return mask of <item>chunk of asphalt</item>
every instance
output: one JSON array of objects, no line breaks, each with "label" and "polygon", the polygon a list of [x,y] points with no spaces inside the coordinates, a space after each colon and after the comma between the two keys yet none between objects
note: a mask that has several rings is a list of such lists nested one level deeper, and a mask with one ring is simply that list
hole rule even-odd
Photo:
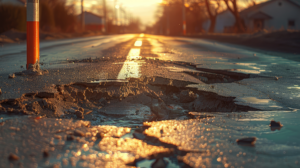
[{"label": "chunk of asphalt", "polygon": [[98,101],[100,105],[101,104],[103,106],[107,105],[108,103],[106,99],[107,98],[102,98]]},{"label": "chunk of asphalt", "polygon": [[197,95],[192,91],[186,90],[182,90],[180,93],[180,102],[183,103],[189,103],[193,101],[197,98]]},{"label": "chunk of asphalt", "polygon": [[256,141],[256,137],[246,137],[248,138],[237,139],[236,141],[238,145],[250,146],[254,146],[254,145]]},{"label": "chunk of asphalt", "polygon": [[8,157],[9,160],[12,161],[16,161],[20,159],[19,156],[18,156],[15,154],[11,153]]},{"label": "chunk of asphalt", "polygon": [[164,118],[164,117],[168,116],[169,112],[167,108],[168,108],[164,102],[160,102],[158,103],[152,104],[151,106],[151,110],[156,116],[160,118]]},{"label": "chunk of asphalt", "polygon": [[40,92],[36,94],[36,97],[41,98],[55,98],[57,94],[57,93],[44,92]]},{"label": "chunk of asphalt", "polygon": [[84,112],[79,110],[77,110],[76,109],[75,114],[78,119],[84,119]]},{"label": "chunk of asphalt", "polygon": [[272,119],[269,126],[272,127],[282,127],[283,125],[279,122],[277,122],[273,120]]},{"label": "chunk of asphalt", "polygon": [[15,78],[15,74],[10,74],[8,78],[10,79],[14,79]]},{"label": "chunk of asphalt", "polygon": [[84,132],[79,130],[75,130],[74,133],[75,136],[85,137],[86,135]]},{"label": "chunk of asphalt", "polygon": [[50,156],[49,152],[47,151],[49,150],[44,150],[43,153],[43,157],[46,158]]},{"label": "chunk of asphalt", "polygon": [[67,135],[67,141],[73,141],[75,138],[73,135]]}]

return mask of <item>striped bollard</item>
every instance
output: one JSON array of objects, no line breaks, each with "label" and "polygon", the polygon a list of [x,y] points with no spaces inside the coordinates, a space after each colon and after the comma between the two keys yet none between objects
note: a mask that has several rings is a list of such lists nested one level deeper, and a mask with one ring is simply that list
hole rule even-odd
[{"label": "striped bollard", "polygon": [[39,62],[39,0],[27,0],[27,66],[26,64],[27,69],[31,68],[33,66],[28,66],[32,64],[33,65]]}]

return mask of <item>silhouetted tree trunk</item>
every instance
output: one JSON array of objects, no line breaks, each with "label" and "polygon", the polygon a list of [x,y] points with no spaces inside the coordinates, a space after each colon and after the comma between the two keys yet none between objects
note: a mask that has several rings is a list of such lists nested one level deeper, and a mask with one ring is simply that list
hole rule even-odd
[{"label": "silhouetted tree trunk", "polygon": [[[240,17],[237,5],[237,0],[224,0],[224,1],[226,5],[228,10],[234,15],[235,19],[235,26],[237,30],[238,33],[242,33],[246,32],[246,28],[244,24],[243,23],[242,19]],[[229,3],[229,2],[231,2],[231,7]]]},{"label": "silhouetted tree trunk", "polygon": [[211,8],[211,4],[210,6],[209,0],[205,0],[205,3],[209,17],[211,22],[210,21],[210,26],[208,31],[211,33],[213,33],[215,29],[216,21],[218,13],[220,6],[220,1],[216,1],[217,5],[218,6],[214,9],[214,13],[210,10],[212,10]]},{"label": "silhouetted tree trunk", "polygon": [[212,17],[211,19],[210,17],[211,24],[210,22],[209,32],[212,33],[214,32],[216,23],[216,17]]}]

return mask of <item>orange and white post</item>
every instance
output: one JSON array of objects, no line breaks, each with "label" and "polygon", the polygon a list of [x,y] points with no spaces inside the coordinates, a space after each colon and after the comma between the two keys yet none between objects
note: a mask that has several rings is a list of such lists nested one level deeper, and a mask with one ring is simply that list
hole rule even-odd
[{"label": "orange and white post", "polygon": [[27,66],[27,70],[30,66],[28,65],[32,64],[33,65],[39,62],[39,18],[39,0],[27,0]]}]

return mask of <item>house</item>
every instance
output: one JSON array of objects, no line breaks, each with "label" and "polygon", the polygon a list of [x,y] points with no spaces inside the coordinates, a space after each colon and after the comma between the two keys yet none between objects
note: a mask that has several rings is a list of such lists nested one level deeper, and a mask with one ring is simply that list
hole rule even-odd
[{"label": "house", "polygon": [[26,6],[26,0],[0,0],[0,5],[1,3],[4,4],[9,4],[21,6]]},{"label": "house", "polygon": [[[264,2],[245,9],[240,12],[240,15],[244,23],[247,28],[248,32],[252,32],[259,31],[264,29],[271,30],[276,30],[287,29],[300,30],[300,3],[294,0],[270,0],[265,2]],[[235,20],[234,16],[227,10],[218,15],[217,17],[215,31],[217,33],[223,33],[230,32],[231,28],[234,26]],[[210,20],[208,20],[203,23],[203,27],[207,32],[210,24]]]},{"label": "house", "polygon": [[290,0],[272,0],[256,5],[255,5],[240,12],[240,14],[243,19],[246,26],[248,30],[252,32],[255,31],[264,30],[262,29],[272,30],[289,29],[300,30],[300,3],[299,5],[296,1]]},{"label": "house", "polygon": [[[85,11],[84,14],[85,22],[84,20],[85,26],[85,30],[98,31],[104,31],[104,21],[103,17],[97,15],[93,13]],[[83,14],[78,15],[78,20],[81,20],[81,16]]]},{"label": "house", "polygon": [[[221,33],[225,32],[233,26],[235,22],[235,18],[234,17],[229,10],[226,10],[220,13],[219,13],[216,19],[216,23],[214,32],[217,33]],[[211,22],[210,19],[207,19],[207,20],[203,22],[203,29],[208,32],[210,25]]]}]

